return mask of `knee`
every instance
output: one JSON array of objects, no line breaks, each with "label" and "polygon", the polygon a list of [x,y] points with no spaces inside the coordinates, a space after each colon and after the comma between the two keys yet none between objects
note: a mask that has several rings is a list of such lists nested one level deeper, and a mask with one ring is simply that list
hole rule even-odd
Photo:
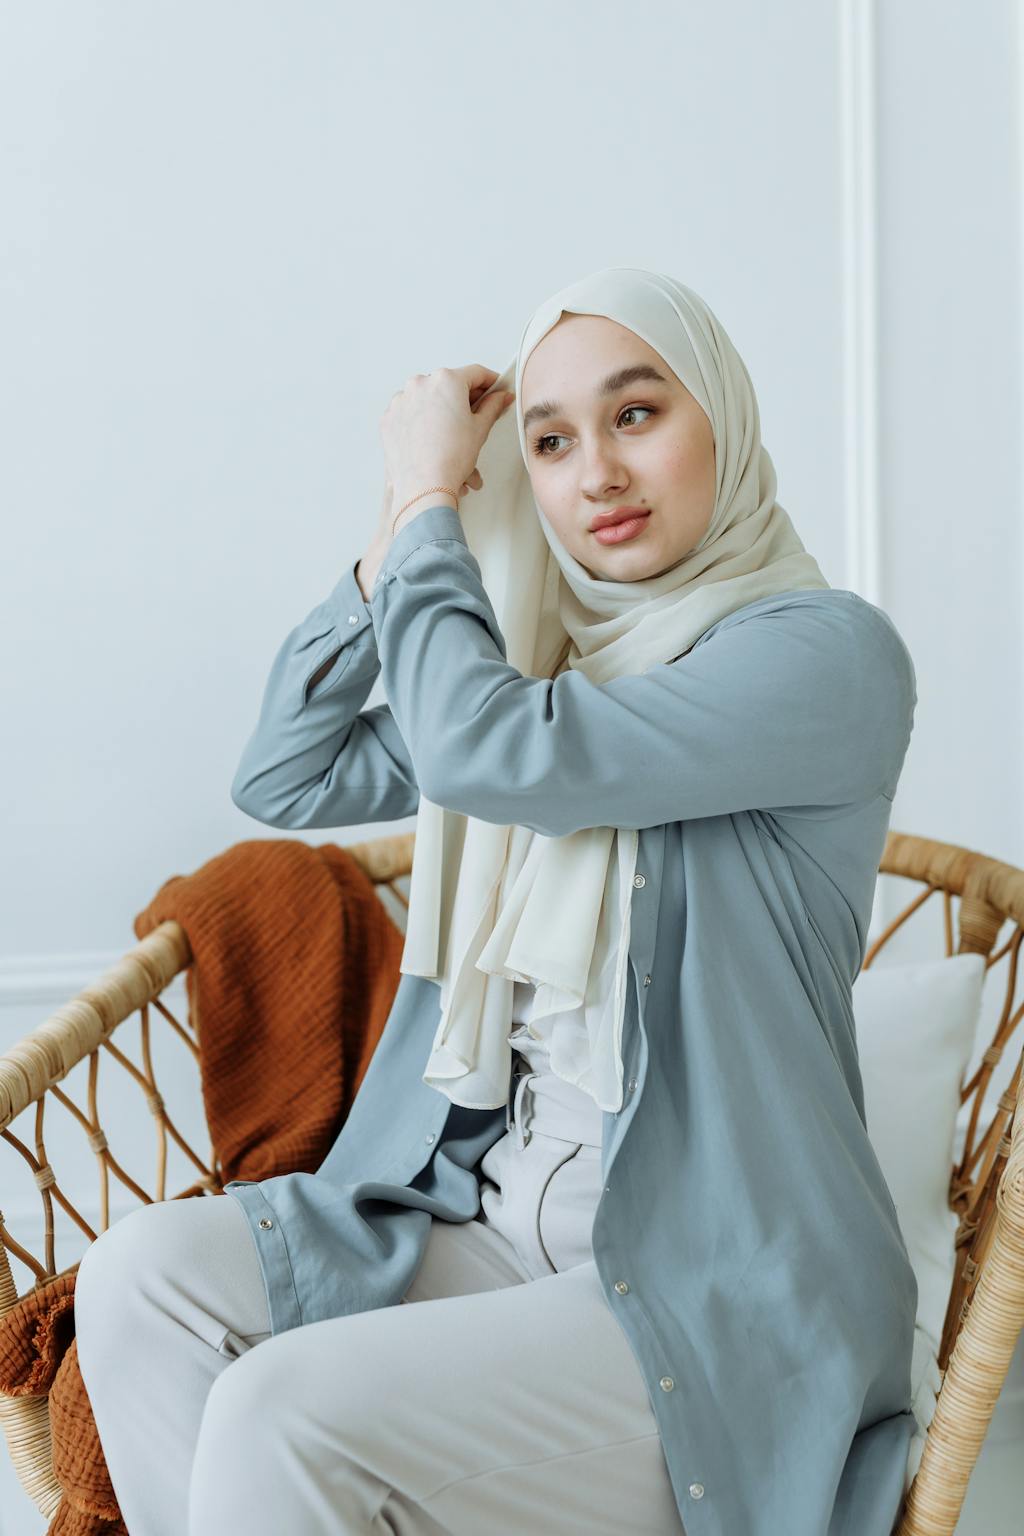
[{"label": "knee", "polygon": [[181,1263],[170,1229],[176,1223],[168,1218],[170,1202],[158,1202],[133,1209],[93,1240],[80,1262],[75,1281],[74,1305],[76,1333],[81,1341],[99,1340],[113,1335],[123,1339],[139,1306],[152,1294],[162,1275]]},{"label": "knee", "polygon": [[[196,1536],[239,1530],[258,1536],[285,1530],[328,1529],[316,1467],[328,1437],[309,1416],[309,1387],[286,1348],[288,1334],[265,1340],[236,1359],[212,1382],[203,1407],[190,1473],[188,1531]],[[332,1476],[336,1478],[339,1456],[331,1451]],[[332,1523],[330,1529],[356,1530],[355,1526]]]},{"label": "knee", "polygon": [[231,1458],[238,1447],[245,1451],[248,1466],[268,1464],[329,1438],[338,1453],[358,1436],[367,1419],[366,1395],[357,1362],[352,1370],[347,1354],[344,1372],[330,1372],[327,1386],[322,1371],[309,1361],[310,1328],[298,1328],[263,1340],[236,1359],[214,1379],[206,1397],[199,1436],[207,1465]]},{"label": "knee", "polygon": [[117,1296],[124,1289],[133,1286],[143,1257],[147,1250],[148,1222],[142,1222],[155,1207],[144,1206],[129,1212],[91,1242],[79,1264],[75,1282],[74,1307],[77,1322],[85,1315],[98,1318],[117,1310]]},{"label": "knee", "polygon": [[236,1359],[216,1377],[207,1395],[199,1432],[199,1444],[207,1464],[229,1463],[236,1454],[245,1456],[245,1465],[263,1467],[302,1433],[295,1428],[301,1405],[302,1382],[276,1346],[282,1342],[280,1337],[265,1340]]}]

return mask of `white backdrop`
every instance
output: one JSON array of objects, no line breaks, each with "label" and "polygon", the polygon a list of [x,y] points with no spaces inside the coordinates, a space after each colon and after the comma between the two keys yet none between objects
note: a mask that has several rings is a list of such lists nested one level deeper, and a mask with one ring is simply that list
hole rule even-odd
[{"label": "white backdrop", "polygon": [[[414,822],[294,835],[259,826],[233,807],[228,790],[278,643],[367,545],[377,519],[383,473],[377,423],[391,395],[411,373],[476,360],[503,369],[535,304],[584,271],[621,263],[668,270],[703,294],[749,366],[783,504],[832,585],[854,589],[892,614],[916,661],[920,705],[892,824],[1024,864],[1021,587],[1020,14],[1011,0],[873,5],[854,0],[622,5],[605,0],[489,7],[457,0],[358,7],[337,2],[17,5],[0,5],[0,157],[3,452],[0,456],[4,855],[0,907],[0,1051],[134,944],[132,920],[161,884],[243,838],[285,836],[348,843]],[[0,1536],[39,1536],[39,1518],[13,1495],[0,1513]],[[144,1178],[152,1166],[152,1124],[142,1115],[125,1160]],[[1024,1406],[1021,1351],[999,1411]],[[95,1179],[82,1155],[79,1193],[85,1206]]]}]

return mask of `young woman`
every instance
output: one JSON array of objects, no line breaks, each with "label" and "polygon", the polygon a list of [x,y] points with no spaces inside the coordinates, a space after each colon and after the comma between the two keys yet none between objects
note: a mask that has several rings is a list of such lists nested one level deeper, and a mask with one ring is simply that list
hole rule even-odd
[{"label": "young woman", "polygon": [[[505,375],[474,365],[415,377],[392,399],[381,424],[390,494],[373,545],[281,645],[231,792],[238,806],[274,828],[330,828],[418,815],[402,976],[389,1019],[346,1123],[319,1170],[227,1185],[227,1198],[150,1205],[117,1224],[86,1252],[75,1291],[80,1360],[116,1491],[132,1536],[503,1533],[734,1536],[889,1536],[900,1509],[911,1436],[910,1367],[917,1288],[891,1198],[866,1133],[851,997],[916,698],[913,662],[888,616],[852,592],[831,588],[780,506],[749,374],[718,320],[693,290],[659,272],[612,267],[554,294],[531,318]],[[361,708],[378,674],[388,703]]]}]

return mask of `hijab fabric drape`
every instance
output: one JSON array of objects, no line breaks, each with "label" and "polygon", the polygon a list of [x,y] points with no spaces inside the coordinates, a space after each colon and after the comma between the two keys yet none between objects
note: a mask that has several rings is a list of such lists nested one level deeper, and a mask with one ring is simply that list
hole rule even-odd
[{"label": "hijab fabric drape", "polygon": [[[772,460],[761,442],[758,404],[747,370],[717,318],[698,295],[675,279],[647,269],[612,267],[583,278],[541,303],[522,331],[518,352],[491,389],[515,391],[515,406],[497,420],[477,461],[484,487],[462,500],[459,516],[505,641],[508,662],[524,675],[553,680],[566,669],[580,669],[594,685],[680,658],[712,624],[742,606],[782,591],[830,586],[775,497],[777,481]],[[551,838],[522,826],[497,825],[445,809],[420,797],[401,971],[439,981],[441,1016],[422,1079],[462,1106],[487,1109],[507,1103],[513,1050],[508,1042],[515,980],[536,984],[532,1023],[552,1013],[581,1008],[589,1043],[589,1067],[578,1083],[608,1112],[622,1108],[621,1042],[627,984],[631,891],[638,845],[637,831],[598,826]],[[605,315],[633,331],[657,351],[706,412],[714,431],[717,490],[712,518],[702,539],[685,557],[661,574],[628,583],[594,577],[566,549],[534,500],[527,468],[529,448],[522,427],[521,379],[527,358],[563,313]]]}]

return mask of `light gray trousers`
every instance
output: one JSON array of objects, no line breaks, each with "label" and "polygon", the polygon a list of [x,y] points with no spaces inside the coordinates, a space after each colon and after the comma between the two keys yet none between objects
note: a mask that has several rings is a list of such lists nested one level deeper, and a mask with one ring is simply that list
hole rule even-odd
[{"label": "light gray trousers", "polygon": [[[600,1147],[549,1134],[541,1126],[580,1131],[578,1090],[545,1072],[533,1125],[520,1084],[508,1131],[480,1162],[482,1214],[466,1224],[433,1220],[419,1273],[400,1305],[319,1321],[272,1336],[256,1246],[241,1209],[230,1195],[144,1205],[120,1220],[90,1246],[77,1273],[75,1307],[79,1360],[115,1490],[130,1536],[365,1536],[520,1536],[523,1531],[555,1536],[677,1536],[683,1531],[648,1393],[635,1357],[601,1290],[589,1242],[601,1184]],[[566,1095],[566,1115],[558,1119],[558,1095]]]}]

